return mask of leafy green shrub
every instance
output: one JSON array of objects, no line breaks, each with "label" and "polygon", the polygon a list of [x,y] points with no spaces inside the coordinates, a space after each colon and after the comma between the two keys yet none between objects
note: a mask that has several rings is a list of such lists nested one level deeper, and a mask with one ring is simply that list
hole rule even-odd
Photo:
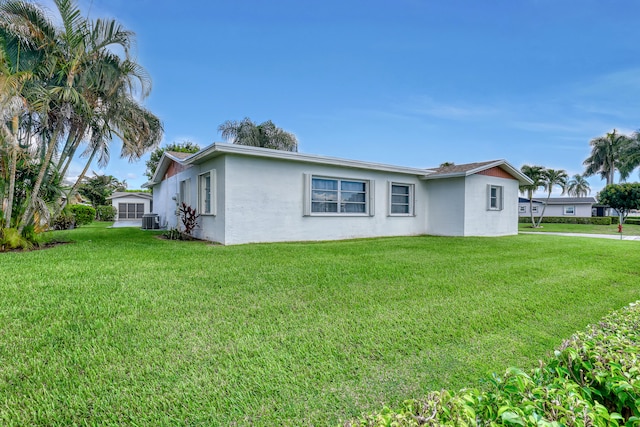
[{"label": "leafy green shrub", "polygon": [[66,230],[75,228],[76,222],[75,217],[69,210],[65,209],[52,221],[50,226],[54,230]]},{"label": "leafy green shrub", "polygon": [[[577,224],[582,224],[605,225],[611,225],[612,222],[610,217],[543,217],[542,223],[554,223]],[[531,221],[530,217],[519,217],[519,223],[530,223]]]},{"label": "leafy green shrub", "polygon": [[632,225],[640,225],[640,219],[638,218],[627,218],[625,222],[625,224]]},{"label": "leafy green shrub", "polygon": [[75,224],[77,227],[91,223],[95,219],[96,215],[96,211],[93,207],[79,204],[69,205],[69,210],[74,216],[75,220]]},{"label": "leafy green shrub", "polygon": [[640,426],[640,307],[637,303],[605,317],[597,324],[565,341],[550,360],[529,374],[511,367],[502,377],[494,375],[483,388],[464,389],[456,393],[444,390],[430,393],[423,399],[405,401],[403,409],[396,411],[385,408],[381,413],[346,422],[344,426],[473,426],[495,425],[522,426]]},{"label": "leafy green shrub", "polygon": [[101,205],[96,208],[96,219],[99,221],[114,221],[117,213],[117,209],[114,206],[110,205]]}]

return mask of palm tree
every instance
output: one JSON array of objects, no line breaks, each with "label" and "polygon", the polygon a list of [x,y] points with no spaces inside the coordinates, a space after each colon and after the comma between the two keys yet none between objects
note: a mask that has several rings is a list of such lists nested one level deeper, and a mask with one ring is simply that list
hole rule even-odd
[{"label": "palm tree", "polygon": [[567,172],[563,170],[545,169],[542,174],[541,180],[542,180],[544,190],[547,191],[547,197],[541,214],[538,220],[536,227],[540,227],[544,214],[547,205],[554,187],[559,186],[562,190],[562,194],[564,194],[566,189],[567,181],[568,177]]},{"label": "palm tree", "polygon": [[[3,50],[13,65],[19,56],[32,67],[37,83],[33,85],[36,89],[28,99],[29,111],[25,145],[36,144],[37,156],[32,159],[39,164],[39,172],[26,202],[27,207],[20,221],[21,228],[31,221],[44,180],[53,175],[48,172],[55,156],[57,171],[66,172],[76,150],[85,139],[89,140],[89,147],[85,152],[91,162],[96,154],[103,165],[109,158],[108,144],[115,136],[122,140],[122,155],[134,160],[159,143],[162,133],[161,121],[134,99],[137,88],[142,100],[149,92],[148,77],[142,68],[130,59],[129,52],[133,34],[123,29],[116,21],[106,20],[90,21],[82,17],[73,0],[54,0],[63,25],[57,28],[41,8],[23,0],[0,1],[0,38]],[[122,50],[124,58],[112,53]]]},{"label": "palm tree", "polygon": [[586,197],[590,192],[590,186],[587,180],[583,176],[579,174],[575,174],[567,183],[567,195],[575,197]]},{"label": "palm tree", "polygon": [[533,213],[533,193],[542,187],[543,187],[543,183],[542,179],[545,168],[541,166],[522,165],[521,172],[531,179],[533,182],[532,184],[522,185],[519,187],[521,194],[527,194],[529,201],[530,210],[532,227],[536,227],[536,225]]},{"label": "palm tree", "polygon": [[235,121],[227,121],[220,125],[218,130],[223,138],[230,141],[235,144],[275,149],[280,150],[298,152],[298,143],[294,134],[285,131],[273,124],[270,120],[257,125],[248,118],[246,118],[239,122]]},{"label": "palm tree", "polygon": [[626,163],[624,154],[632,143],[632,139],[624,134],[618,134],[615,128],[613,131],[603,136],[595,138],[590,141],[591,148],[591,154],[583,163],[586,169],[583,175],[587,177],[599,174],[601,178],[606,180],[607,185],[614,183],[614,178],[616,170],[620,172],[621,179],[626,179],[631,171],[628,164]]}]

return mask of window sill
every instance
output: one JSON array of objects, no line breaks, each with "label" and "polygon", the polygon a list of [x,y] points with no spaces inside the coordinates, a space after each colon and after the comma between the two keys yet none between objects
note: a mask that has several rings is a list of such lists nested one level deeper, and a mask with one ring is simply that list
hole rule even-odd
[{"label": "window sill", "polygon": [[306,215],[306,216],[315,217],[368,217],[372,216],[367,213],[311,213],[310,215]]}]

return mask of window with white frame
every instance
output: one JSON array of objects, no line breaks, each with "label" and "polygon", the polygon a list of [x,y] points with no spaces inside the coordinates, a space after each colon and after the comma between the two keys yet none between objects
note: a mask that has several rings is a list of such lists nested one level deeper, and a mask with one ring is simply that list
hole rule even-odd
[{"label": "window with white frame", "polygon": [[319,177],[314,176],[311,180],[311,214],[368,214],[369,181],[356,180]]},{"label": "window with white frame", "polygon": [[538,213],[538,207],[539,206],[536,205],[532,206],[532,213]]},{"label": "window with white frame", "polygon": [[414,184],[407,184],[391,182],[389,184],[389,194],[390,198],[389,203],[389,215],[394,216],[405,216],[414,214]]},{"label": "window with white frame", "polygon": [[564,206],[564,215],[575,215],[575,206]]},{"label": "window with white frame", "polygon": [[179,186],[179,203],[185,203],[186,205],[190,205],[190,179],[186,179],[188,180],[184,180],[180,181]]},{"label": "window with white frame", "polygon": [[526,213],[526,206],[521,206],[523,205],[519,206],[519,213]]},{"label": "window with white frame", "polygon": [[144,213],[144,203],[118,203],[118,219],[139,219],[143,217]]},{"label": "window with white frame", "polygon": [[215,215],[215,184],[216,174],[214,169],[198,176],[199,197],[198,202],[198,206],[199,212],[203,215]]},{"label": "window with white frame", "polygon": [[488,185],[488,210],[503,210],[503,187],[495,185]]}]

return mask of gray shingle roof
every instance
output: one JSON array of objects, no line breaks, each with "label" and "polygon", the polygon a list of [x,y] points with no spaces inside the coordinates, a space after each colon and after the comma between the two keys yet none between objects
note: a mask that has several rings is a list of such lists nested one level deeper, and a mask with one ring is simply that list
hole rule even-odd
[{"label": "gray shingle roof", "polygon": [[493,160],[491,161],[479,162],[463,164],[457,165],[445,166],[433,169],[434,172],[429,174],[429,176],[447,175],[451,174],[462,173],[477,169],[487,165],[495,163],[500,160]]}]

